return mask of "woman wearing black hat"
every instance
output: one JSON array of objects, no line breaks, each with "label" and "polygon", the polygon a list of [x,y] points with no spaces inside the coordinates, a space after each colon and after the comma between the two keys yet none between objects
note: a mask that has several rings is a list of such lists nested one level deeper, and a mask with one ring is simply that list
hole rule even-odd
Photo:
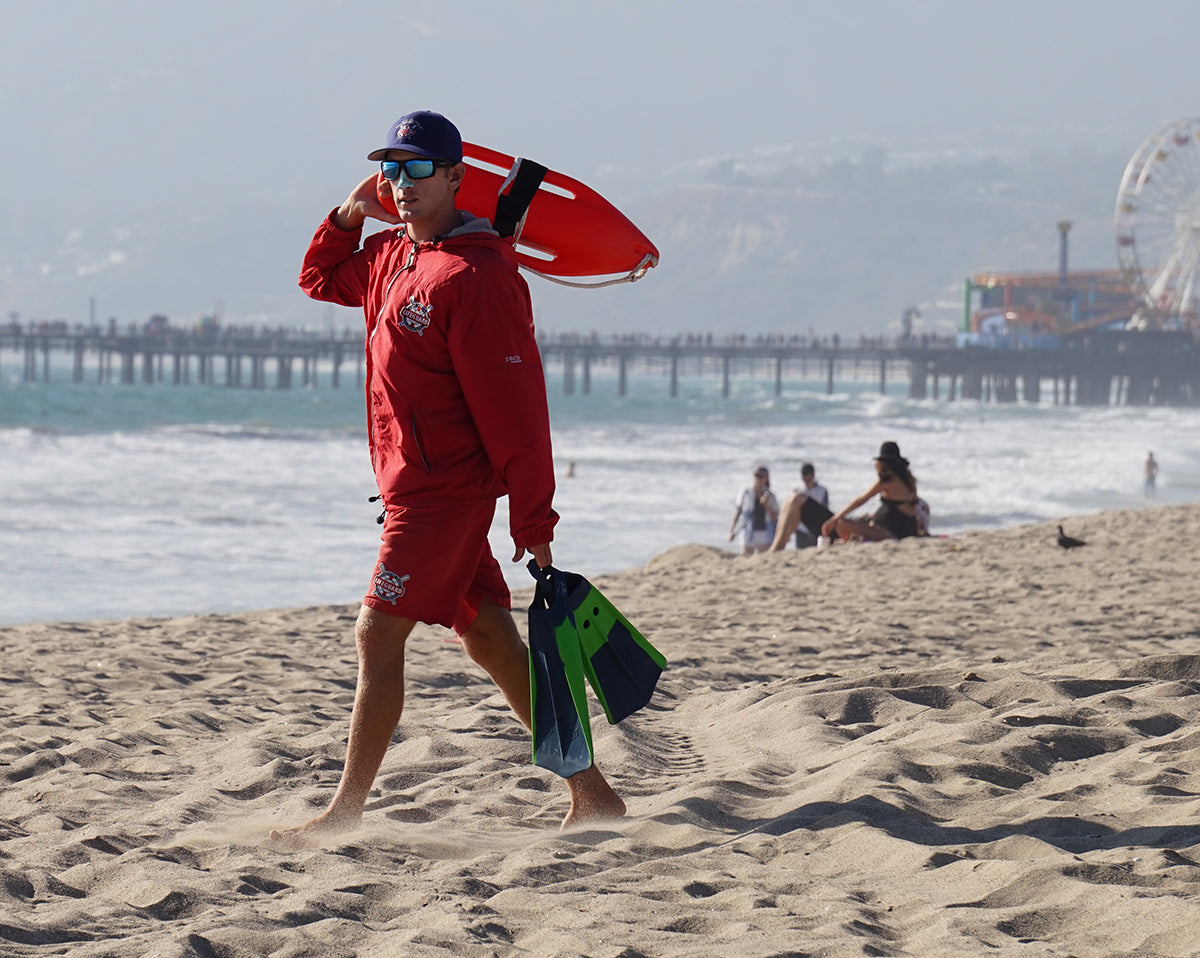
[{"label": "woman wearing black hat", "polygon": [[[907,538],[921,534],[918,516],[918,498],[916,478],[910,473],[908,460],[901,456],[898,444],[892,441],[884,441],[875,460],[877,480],[871,488],[847,505],[822,525],[822,534],[846,540],[858,539],[872,541]],[[879,507],[869,520],[847,519],[846,515],[864,504],[877,495],[881,498]]]}]

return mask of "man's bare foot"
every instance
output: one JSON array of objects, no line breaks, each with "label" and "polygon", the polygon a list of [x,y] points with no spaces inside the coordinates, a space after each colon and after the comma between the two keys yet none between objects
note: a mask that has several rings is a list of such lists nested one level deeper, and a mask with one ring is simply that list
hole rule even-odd
[{"label": "man's bare foot", "polygon": [[316,818],[302,825],[282,830],[272,829],[270,833],[270,839],[273,844],[285,850],[294,850],[310,847],[324,838],[352,830],[360,824],[362,816],[361,811],[356,814],[341,813],[331,808]]},{"label": "man's bare foot", "polygon": [[571,806],[560,827],[565,828],[584,823],[621,818],[627,813],[624,801],[619,797],[596,767],[592,766],[584,771],[578,773],[567,780],[571,801]]}]

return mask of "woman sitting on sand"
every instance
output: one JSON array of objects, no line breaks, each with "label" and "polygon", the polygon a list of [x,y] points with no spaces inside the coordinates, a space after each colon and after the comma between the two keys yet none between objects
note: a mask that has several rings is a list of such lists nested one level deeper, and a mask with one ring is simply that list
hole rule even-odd
[{"label": "woman sitting on sand", "polygon": [[[898,444],[892,441],[884,441],[875,460],[877,479],[873,486],[822,524],[821,529],[822,534],[848,540],[880,541],[890,539],[901,539],[922,534],[918,517],[918,498],[916,478],[910,473],[908,460],[901,456]],[[847,514],[860,507],[878,494],[880,506],[869,520],[844,518]]]}]

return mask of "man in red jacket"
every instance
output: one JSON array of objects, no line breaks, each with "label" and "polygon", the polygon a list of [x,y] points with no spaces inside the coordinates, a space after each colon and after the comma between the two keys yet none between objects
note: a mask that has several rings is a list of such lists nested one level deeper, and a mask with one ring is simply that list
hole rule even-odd
[{"label": "man in red jacket", "polygon": [[[416,622],[438,623],[456,630],[468,655],[489,673],[522,723],[531,724],[527,653],[510,612],[510,595],[487,540],[497,497],[508,494],[515,563],[528,551],[543,567],[552,563],[554,481],[544,377],[534,335],[529,290],[518,272],[512,247],[486,221],[456,208],[455,195],[466,171],[458,129],[440,114],[422,111],[401,117],[389,129],[384,146],[370,154],[390,182],[398,216],[384,209],[372,173],[319,226],[303,262],[299,285],[314,299],[363,308],[366,317],[367,407],[371,457],[385,514],[378,560],[356,626],[359,673],[343,775],[329,808],[316,819],[272,837],[294,840],[355,827],[403,709],[405,642]],[[595,766],[567,780],[572,805],[563,824],[624,814],[624,804]],[[359,241],[368,217],[399,225]]]}]

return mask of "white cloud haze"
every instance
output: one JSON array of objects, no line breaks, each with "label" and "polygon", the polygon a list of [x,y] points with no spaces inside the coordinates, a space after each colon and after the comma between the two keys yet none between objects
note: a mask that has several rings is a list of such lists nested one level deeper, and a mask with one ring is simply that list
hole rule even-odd
[{"label": "white cloud haze", "polygon": [[[1060,172],[1074,151],[1084,163],[1116,164],[1109,192],[1083,198],[1087,209],[1047,209],[1038,263],[1053,249],[1055,217],[1077,218],[1079,251],[1110,267],[1099,209],[1111,208],[1124,158],[1164,122],[1198,113],[1193,42],[1200,33],[1200,6],[1186,0],[1082,4],[1052,0],[863,2],[608,2],[603,4],[459,2],[423,5],[325,0],[167,4],[145,0],[64,0],[55,4],[7,3],[0,15],[0,111],[4,129],[0,187],[0,316],[87,318],[91,296],[100,315],[140,321],[154,311],[185,321],[218,305],[239,320],[320,324],[329,310],[305,300],[294,285],[299,259],[315,225],[370,168],[364,158],[394,117],[413,108],[436,108],[454,119],[468,139],[539,160],[594,185],[629,212],[661,246],[664,264],[641,285],[614,293],[559,293],[531,280],[542,321],[558,327],[726,326],[746,284],[762,284],[819,239],[799,234],[810,208],[790,211],[790,226],[768,223],[770,205],[729,191],[723,202],[689,218],[686,190],[720,182],[721,160],[745,164],[856,158],[880,148],[893,167],[905,159],[1052,151]],[[721,226],[739,220],[740,254],[772,268],[724,262],[729,301],[707,316],[701,303],[684,303],[683,276],[713,271],[705,251],[731,244]],[[923,297],[933,297],[969,263],[928,263],[928,288],[882,287],[848,328],[866,330]],[[848,238],[836,280],[849,291],[876,263],[856,261]],[[800,293],[785,284],[749,295],[757,312]],[[799,324],[823,327],[819,301],[838,291],[804,278],[818,301]],[[1028,267],[1015,247],[984,266]],[[689,221],[717,234],[704,244],[687,231]],[[867,234],[878,212],[868,206],[855,214]],[[956,230],[954,218],[936,223],[937,231]],[[676,301],[689,316],[669,316]],[[788,321],[783,311],[762,326]],[[834,225],[846,214],[825,211]]]}]

